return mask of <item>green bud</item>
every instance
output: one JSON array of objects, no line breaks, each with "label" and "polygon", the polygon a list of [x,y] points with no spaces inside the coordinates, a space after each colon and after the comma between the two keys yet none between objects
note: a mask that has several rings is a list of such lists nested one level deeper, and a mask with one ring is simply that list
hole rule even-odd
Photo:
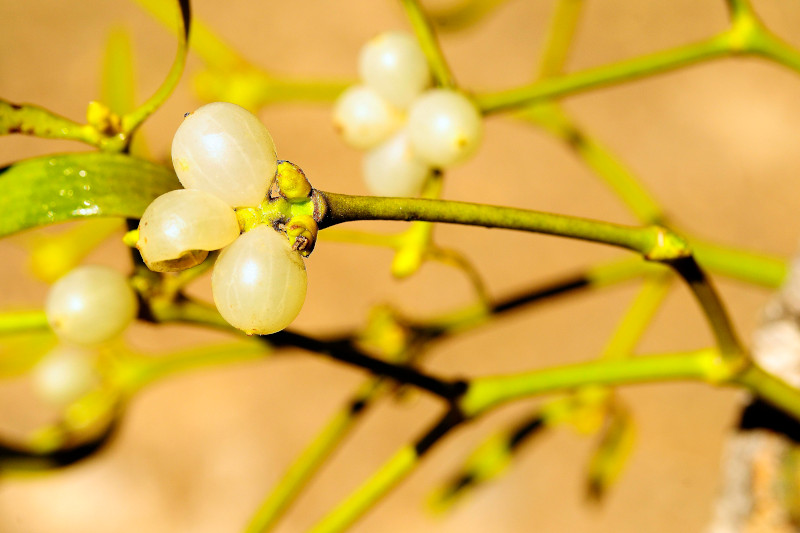
[{"label": "green bud", "polygon": [[285,229],[290,243],[293,249],[301,253],[302,256],[307,257],[313,250],[317,236],[318,228],[317,224],[311,216],[305,215],[296,215],[289,219]]},{"label": "green bud", "polygon": [[406,362],[406,356],[411,334],[408,328],[394,309],[386,305],[379,305],[370,310],[368,321],[364,329],[358,333],[357,338],[358,346],[388,361],[399,363]]},{"label": "green bud", "polygon": [[120,117],[114,113],[103,103],[96,101],[91,101],[88,105],[86,115],[87,123],[101,133],[108,135],[116,135],[120,130]]},{"label": "green bud", "polygon": [[281,196],[292,202],[295,202],[307,200],[311,194],[312,188],[310,183],[301,169],[296,165],[288,161],[283,160],[278,162],[276,177],[277,182]]},{"label": "green bud", "polygon": [[685,239],[669,230],[660,227],[656,229],[655,238],[651,248],[645,255],[646,259],[652,261],[669,261],[691,256],[691,247]]}]

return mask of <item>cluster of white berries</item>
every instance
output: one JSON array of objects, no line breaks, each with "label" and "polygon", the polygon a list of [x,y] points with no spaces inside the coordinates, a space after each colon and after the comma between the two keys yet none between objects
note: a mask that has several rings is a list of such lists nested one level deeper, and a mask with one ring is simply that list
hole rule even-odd
[{"label": "cluster of white berries", "polygon": [[415,39],[405,32],[386,32],[372,39],[360,50],[359,73],[364,84],[349,88],[339,97],[334,110],[334,125],[348,144],[357,149],[367,150],[363,160],[363,172],[366,185],[373,194],[385,196],[412,196],[417,194],[432,168],[448,168],[463,162],[476,151],[482,135],[482,123],[480,113],[469,99],[457,91],[446,89],[430,89],[431,75],[426,58]]},{"label": "cluster of white berries", "polygon": [[[176,172],[185,188],[164,194],[150,204],[140,220],[138,247],[148,267],[156,271],[178,271],[197,265],[205,259],[210,251],[222,249],[215,265],[212,280],[213,297],[220,313],[230,324],[250,334],[270,334],[287,327],[299,313],[306,295],[307,280],[304,262],[287,237],[268,224],[255,225],[242,235],[235,208],[256,207],[266,200],[278,167],[274,144],[265,126],[247,110],[230,103],[213,103],[202,107],[186,118],[175,134],[171,153]],[[45,305],[45,315],[61,344],[42,359],[33,375],[33,384],[42,399],[55,404],[66,404],[76,399],[98,384],[94,348],[114,338],[130,324],[137,314],[138,302],[135,292],[124,275],[113,269],[101,266],[83,266],[72,270],[52,286]]]},{"label": "cluster of white berries", "polygon": [[98,378],[94,366],[95,352],[93,348],[119,335],[135,318],[138,308],[138,302],[134,291],[123,274],[109,267],[94,265],[77,267],[55,282],[48,293],[45,305],[45,314],[51,327],[61,342],[39,362],[33,375],[33,384],[40,397],[52,404],[66,404],[76,399],[97,384]]},{"label": "cluster of white berries", "polygon": [[306,295],[307,281],[305,266],[300,254],[293,249],[287,237],[268,224],[259,225],[242,235],[235,209],[255,207],[265,201],[278,167],[275,146],[267,129],[252,113],[234,104],[218,102],[206,105],[186,117],[174,136],[172,147],[172,160],[178,177],[185,189],[172,191],[159,197],[147,208],[140,221],[138,247],[148,267],[156,271],[176,271],[186,269],[203,261],[210,251],[222,249],[214,267],[212,278],[213,297],[219,312],[232,325],[250,334],[270,334],[287,327],[299,313]]}]

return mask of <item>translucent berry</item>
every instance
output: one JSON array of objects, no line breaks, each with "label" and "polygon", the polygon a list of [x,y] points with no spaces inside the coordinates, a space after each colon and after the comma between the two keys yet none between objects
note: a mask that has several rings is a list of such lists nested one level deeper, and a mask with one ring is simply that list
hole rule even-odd
[{"label": "translucent berry", "polygon": [[59,345],[47,354],[35,367],[32,374],[33,387],[41,399],[50,404],[59,406],[69,404],[82,396],[98,385],[99,379],[94,363],[94,352],[82,347],[66,345]]},{"label": "translucent berry", "polygon": [[366,185],[373,194],[383,196],[414,196],[418,194],[431,168],[416,156],[409,140],[407,130],[402,130],[392,138],[366,153],[363,160],[363,172]]},{"label": "translucent berry", "polygon": [[437,167],[446,168],[462,162],[476,151],[482,135],[482,122],[480,113],[471,101],[456,91],[445,89],[433,89],[425,93],[413,102],[409,112],[408,126],[411,143],[420,158]]},{"label": "translucent berry", "polygon": [[45,311],[49,323],[57,335],[63,340],[79,344],[89,345],[103,342],[114,337],[129,325],[136,315],[138,304],[135,294],[124,275],[108,267],[92,265],[75,268],[52,286],[46,300]]},{"label": "translucent berry", "polygon": [[240,234],[239,225],[233,208],[217,197],[205,191],[196,189],[179,189],[167,193],[155,199],[147,208],[142,216],[139,226],[139,239],[136,245],[149,269],[156,271],[175,271],[191,267],[204,259],[208,251],[220,249],[234,241]]},{"label": "translucent berry", "polygon": [[257,117],[242,107],[227,102],[215,102],[204,106],[187,116],[176,132],[172,143],[172,160],[178,177],[185,188],[203,190],[218,197],[233,207],[255,207],[264,200],[277,168],[277,158],[274,143],[266,128]]},{"label": "translucent berry", "polygon": [[393,31],[381,34],[369,41],[361,50],[359,62],[359,72],[362,80],[393,105],[404,110],[430,83],[431,77],[426,58],[415,38],[406,32]]},{"label": "translucent berry", "polygon": [[402,125],[402,113],[393,107],[374,90],[365,86],[355,86],[348,89],[340,96],[335,105],[333,118],[335,127],[343,137],[346,143],[357,149],[368,149],[377,145],[386,139]]},{"label": "translucent berry", "polygon": [[297,252],[293,251],[287,237],[267,225],[261,225],[240,236],[236,241],[222,251],[215,265],[212,278],[212,292],[217,308],[226,321],[249,334],[270,334],[286,328],[299,313],[305,298],[307,287],[307,277],[303,260]]}]

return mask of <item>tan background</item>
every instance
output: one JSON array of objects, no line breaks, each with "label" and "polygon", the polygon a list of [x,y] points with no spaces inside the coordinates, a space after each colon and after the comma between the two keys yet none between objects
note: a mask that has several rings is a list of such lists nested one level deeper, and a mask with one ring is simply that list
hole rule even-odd
[{"label": "tan background", "polygon": [[[181,532],[213,533],[239,531],[280,472],[363,378],[361,373],[299,352],[271,360],[197,372],[156,385],[134,401],[117,439],[97,457],[50,477],[0,481],[0,531],[32,533]],[[566,107],[628,163],[680,224],[699,235],[789,257],[798,238],[800,76],[756,59],[732,59],[570,99]],[[449,516],[434,520],[421,509],[424,497],[488,431],[532,405],[509,407],[460,431],[435,449],[420,469],[353,531],[520,532],[524,531],[665,532],[701,531],[710,518],[723,440],[736,415],[737,393],[702,386],[669,384],[623,390],[640,426],[637,446],[627,471],[602,507],[585,504],[580,477],[592,443],[564,428],[546,436],[524,454],[505,478],[481,490]],[[109,30],[120,25],[133,31],[141,98],[158,86],[172,59],[175,40],[128,1],[0,0],[0,98],[35,103],[80,120],[89,100],[97,97],[103,44]],[[259,66],[290,74],[354,77],[357,49],[371,36],[385,29],[407,27],[399,6],[390,0],[261,2],[197,0],[194,11]],[[447,198],[498,203],[633,223],[625,208],[562,146],[531,126],[491,117],[478,157],[447,175]],[[594,358],[635,292],[633,283],[534,309],[440,346],[426,367],[444,376],[469,376],[526,369]],[[439,265],[427,265],[415,278],[398,283],[389,276],[390,252],[324,243],[308,262],[311,289],[295,328],[305,332],[333,332],[361,324],[372,304],[389,301],[418,316],[469,302],[471,291],[461,275]],[[569,69],[580,69],[699,39],[725,27],[722,0],[589,1]],[[460,83],[472,90],[500,89],[529,81],[552,2],[513,0],[473,29],[443,36],[444,48]],[[405,405],[384,404],[369,414],[343,450],[291,512],[279,531],[304,531],[393,452],[433,421],[439,408],[434,401],[418,395]],[[622,253],[611,249],[559,239],[443,226],[436,236],[473,258],[494,296]],[[325,105],[279,105],[262,112],[282,157],[300,163],[317,188],[362,194],[358,154],[335,137]],[[702,347],[711,343],[705,324],[683,287],[672,292],[639,350],[645,352]],[[47,287],[27,274],[24,235],[0,242],[0,308],[40,306]],[[155,157],[166,159],[170,139],[184,112],[197,107],[186,81],[144,129]],[[43,417],[22,381],[0,386],[0,431],[17,436]],[[139,325],[128,332],[129,344],[142,349],[165,349],[221,338],[192,329]],[[745,340],[754,327],[768,292],[721,279],[718,283]],[[51,152],[84,149],[76,144],[6,136],[0,140],[0,163]],[[800,6],[789,0],[755,2],[772,27],[799,46]],[[121,243],[114,239],[89,260],[127,268]],[[208,295],[207,278],[196,290]],[[192,57],[189,73],[200,66]]]}]

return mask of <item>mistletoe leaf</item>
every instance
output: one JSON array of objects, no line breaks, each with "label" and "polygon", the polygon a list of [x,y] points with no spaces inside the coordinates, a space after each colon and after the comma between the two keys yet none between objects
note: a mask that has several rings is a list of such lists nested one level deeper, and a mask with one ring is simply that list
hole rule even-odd
[{"label": "mistletoe leaf", "polygon": [[88,217],[114,217],[139,218],[147,207],[156,197],[180,186],[174,173],[166,167],[125,155],[92,152],[48,156],[20,161],[0,170],[0,238],[16,232],[49,224]]}]

